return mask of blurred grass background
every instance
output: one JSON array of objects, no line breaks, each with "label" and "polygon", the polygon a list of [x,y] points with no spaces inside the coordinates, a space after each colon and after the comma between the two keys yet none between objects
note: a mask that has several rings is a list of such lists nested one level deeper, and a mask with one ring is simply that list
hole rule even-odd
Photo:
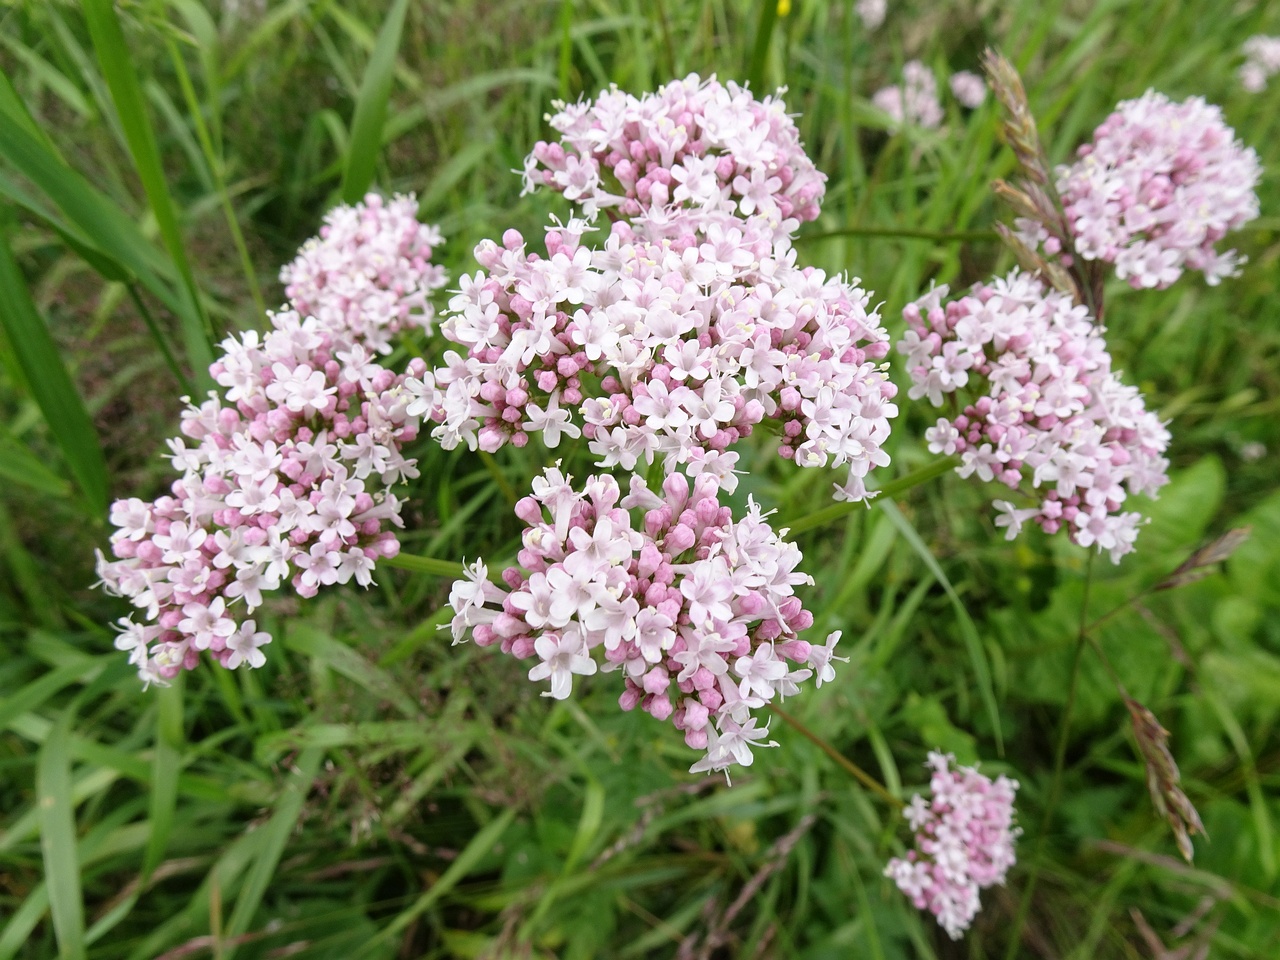
[{"label": "blurred grass background", "polygon": [[[10,0],[0,10],[0,677],[0,958],[361,957],[1139,957],[1280,955],[1280,734],[1280,309],[1277,304],[1280,83],[1254,97],[1233,77],[1246,36],[1280,32],[1280,12],[1265,4],[1140,0],[901,3],[869,34],[846,2],[794,1],[771,10],[746,0],[393,1]],[[818,628],[845,630],[838,681],[787,704],[799,719],[901,796],[923,785],[925,752],[937,746],[1020,779],[1021,861],[962,943],[951,944],[880,875],[900,843],[900,819],[788,726],[733,785],[686,774],[692,755],[668,726],[619,712],[608,678],[578,685],[572,701],[543,700],[516,661],[440,638],[446,583],[384,567],[377,589],[272,603],[267,667],[255,672],[202,667],[171,688],[142,692],[106,626],[128,610],[89,588],[110,497],[159,495],[172,479],[161,453],[185,393],[204,391],[210,338],[260,325],[262,308],[282,301],[276,273],[337,199],[358,197],[366,184],[418,193],[424,219],[441,223],[450,274],[471,271],[470,247],[514,225],[532,237],[562,200],[519,196],[518,169],[554,98],[593,94],[611,82],[637,93],[691,71],[780,86],[829,187],[823,214],[797,241],[806,261],[864,278],[896,337],[901,306],[932,280],[964,286],[1010,264],[987,233],[998,212],[986,184],[1011,169],[991,103],[970,114],[949,101],[945,130],[891,133],[868,99],[915,56],[939,73],[972,68],[991,42],[1021,67],[1052,158],[1063,161],[1117,101],[1153,86],[1175,97],[1204,94],[1264,159],[1263,218],[1236,238],[1250,258],[1243,277],[1212,289],[1188,276],[1164,293],[1109,289],[1110,342],[1118,364],[1172,424],[1174,475],[1133,555],[1117,568],[1042,535],[1007,544],[990,525],[984,492],[948,475],[897,502],[800,535]],[[1123,704],[1091,649],[1074,664],[1080,628],[1155,584],[1207,538],[1246,524],[1254,533],[1218,576],[1143,598],[1093,632],[1127,689],[1160,717],[1209,834],[1188,868],[1151,803]],[[405,550],[434,558],[508,557],[518,529],[500,482],[474,457],[425,445]],[[794,470],[764,449],[746,451],[747,491],[791,519],[828,503],[829,477]],[[920,439],[929,412],[912,408],[897,422],[893,474],[929,461]],[[547,455],[531,447],[497,456],[504,483],[519,490]],[[984,707],[984,673],[999,716]]]}]

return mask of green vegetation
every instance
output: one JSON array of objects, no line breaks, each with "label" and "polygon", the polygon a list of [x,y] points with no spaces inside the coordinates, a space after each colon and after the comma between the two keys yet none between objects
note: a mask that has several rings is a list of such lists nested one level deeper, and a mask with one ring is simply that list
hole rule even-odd
[{"label": "green vegetation", "polygon": [[[746,0],[571,0],[472,4],[424,0],[221,0],[13,0],[0,7],[0,810],[0,958],[787,957],[1115,957],[1280,955],[1280,226],[1280,83],[1249,96],[1233,77],[1246,36],[1280,32],[1280,13],[1266,4],[1049,0],[892,4],[887,24],[868,35],[847,3],[801,0],[765,10]],[[544,700],[516,661],[439,635],[448,583],[433,574],[381,566],[376,588],[271,604],[266,667],[232,672],[205,665],[170,688],[142,690],[107,626],[127,608],[93,590],[93,548],[106,546],[109,498],[159,495],[171,480],[162,440],[175,433],[181,394],[203,392],[214,339],[259,324],[262,308],[283,298],[275,274],[339,197],[356,198],[367,183],[419,194],[423,219],[441,224],[450,275],[472,270],[471,246],[512,226],[533,235],[562,199],[518,196],[521,158],[541,134],[549,102],[615,84],[637,92],[692,71],[783,86],[812,157],[830,178],[823,216],[797,242],[811,263],[863,277],[896,335],[902,305],[935,280],[962,287],[1012,263],[989,230],[999,215],[988,181],[1012,170],[991,101],[970,114],[950,102],[944,131],[891,133],[868,99],[911,56],[943,70],[974,69],[986,44],[1001,46],[1021,69],[1052,158],[1063,161],[1119,99],[1156,89],[1215,101],[1265,163],[1261,217],[1235,243],[1251,259],[1242,277],[1211,289],[1190,275],[1163,293],[1108,289],[1109,343],[1120,367],[1171,424],[1173,475],[1132,555],[1118,566],[1037,534],[1008,544],[990,522],[983,491],[949,474],[799,534],[818,628],[845,630],[838,680],[787,702],[788,713],[900,798],[925,784],[924,753],[936,746],[1019,779],[1020,859],[1006,887],[990,890],[970,936],[954,945],[880,874],[905,836],[898,813],[791,726],[773,724],[779,742],[733,783],[686,774],[692,755],[668,726],[617,711],[612,683],[582,682],[568,702]],[[508,500],[549,457],[542,448],[504,449],[489,462],[423,442],[405,553],[445,560],[510,557],[519,527]],[[1129,693],[1159,717],[1206,830],[1188,867],[1151,799],[1127,711],[1099,651]],[[748,492],[788,521],[829,505],[830,477],[793,469],[760,445],[744,452]],[[1247,524],[1253,534],[1220,569],[1171,589],[1154,589],[1202,543]],[[894,431],[893,476],[926,466],[925,410],[906,408]],[[584,477],[585,449],[566,464]]]}]

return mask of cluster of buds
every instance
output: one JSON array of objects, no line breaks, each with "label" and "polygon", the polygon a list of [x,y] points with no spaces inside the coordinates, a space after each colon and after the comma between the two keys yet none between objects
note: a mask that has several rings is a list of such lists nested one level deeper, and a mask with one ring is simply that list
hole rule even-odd
[{"label": "cluster of buds", "polygon": [[928,909],[951,938],[957,940],[972,922],[979,909],[979,890],[1004,883],[1007,871],[1015,862],[1014,844],[1022,830],[1013,826],[1013,799],[1019,783],[1002,775],[993,781],[972,767],[958,766],[953,755],[931,752],[927,760],[931,773],[929,801],[916,794],[903,813],[915,835],[914,848],[903,858],[891,859],[884,872],[919,909]]},{"label": "cluster of buds", "polygon": [[691,485],[680,473],[666,478],[659,495],[633,474],[627,496],[610,475],[592,476],[578,492],[558,468],[547,468],[515,510],[526,525],[518,563],[502,572],[503,588],[489,581],[486,565],[478,560],[451,591],[455,643],[469,630],[476,643],[522,658],[536,658],[529,680],[551,682],[546,695],[562,699],[570,694],[573,676],[617,671],[622,676],[621,708],[640,708],[659,720],[671,720],[690,747],[706,751],[690,771],[715,771],[753,763],[752,746],[772,746],[755,713],[771,701],[798,692],[799,684],[813,677],[818,685],[833,678],[832,659],[838,632],[820,646],[798,638],[814,621],[793,590],[813,580],[798,570],[801,552],[772,529],[754,501],[739,522],[719,499],[721,484],[705,473]]},{"label": "cluster of buds", "polygon": [[549,124],[561,135],[557,141],[537,143],[525,163],[525,191],[545,185],[564,194],[592,219],[601,208],[661,235],[679,234],[711,223],[758,215],[766,219],[780,236],[791,233],[796,223],[816,219],[825,188],[825,176],[816,170],[780,97],[757,99],[745,88],[692,74],[639,98],[612,88],[591,101],[557,105]]},{"label": "cluster of buds", "polygon": [[[261,666],[270,637],[251,616],[268,593],[288,583],[299,596],[313,597],[322,586],[352,582],[369,586],[376,560],[396,554],[400,546],[390,527],[402,525],[394,486],[417,475],[416,465],[401,450],[418,436],[419,420],[407,412],[412,397],[403,391],[404,377],[425,375],[425,362],[413,360],[402,375],[374,360],[389,333],[405,322],[425,323],[424,292],[442,282],[438,269],[424,260],[435,229],[408,230],[402,219],[413,204],[404,197],[387,206],[373,196],[357,207],[342,207],[327,216],[328,234],[306,246],[289,269],[291,295],[318,315],[287,309],[268,315],[270,330],[263,336],[254,331],[226,339],[210,373],[223,392],[212,391],[202,404],[187,403],[180,436],[169,441],[171,464],[182,475],[168,494],[148,503],[135,497],[115,502],[111,511],[113,561],[99,555],[98,572],[105,590],[128,598],[143,613],[142,622],[122,618],[116,647],[127,651],[144,681],[162,683],[197,665],[203,652],[227,668]],[[334,257],[339,248],[350,261]]]},{"label": "cluster of buds", "polygon": [[944,304],[949,288],[941,285],[903,310],[909,328],[897,348],[906,358],[913,384],[908,395],[941,406],[945,397],[963,390],[978,397],[951,418],[941,418],[926,434],[931,452],[960,455],[959,475],[998,481],[1040,501],[1024,508],[997,499],[998,523],[1012,540],[1026,522],[1033,521],[1050,534],[1064,529],[1075,543],[1108,551],[1114,563],[1132,549],[1142,516],[1120,510],[1131,493],[1153,495],[1166,483],[1168,431],[1145,407],[1139,390],[1122,383],[1112,369],[1101,328],[1068,295],[1048,289],[1040,279],[1015,270],[1009,277],[975,287],[969,294]]},{"label": "cluster of buds", "polygon": [[711,472],[731,491],[737,454],[728,448],[768,417],[781,425],[781,455],[805,467],[848,466],[848,476],[836,496],[857,501],[868,496],[864,480],[870,467],[888,463],[884,449],[896,391],[882,363],[890,344],[866,292],[854,283],[795,265],[795,251],[755,217],[731,227],[712,222],[701,235],[646,240],[624,222],[615,223],[601,247],[583,246],[581,221],[547,232],[546,257],[529,251],[521,234],[508,230],[502,246],[486,241],[475,252],[486,272],[464,279],[441,329],[467,353],[447,352],[444,366],[408,386],[420,397],[412,410],[437,422],[432,435],[449,449],[462,442],[489,452],[509,443],[522,447],[534,431],[552,448],[564,437],[585,436],[601,467],[631,469],[662,456],[669,472],[679,467],[691,476]]}]

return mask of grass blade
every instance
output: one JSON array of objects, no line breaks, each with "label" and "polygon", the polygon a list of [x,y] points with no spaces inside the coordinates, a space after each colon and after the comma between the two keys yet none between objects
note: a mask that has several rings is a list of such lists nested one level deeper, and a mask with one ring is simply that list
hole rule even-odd
[{"label": "grass blade", "polygon": [[74,710],[67,709],[62,714],[41,750],[37,767],[37,786],[40,838],[54,931],[59,947],[59,956],[65,958],[82,958],[86,956],[84,914],[80,883],[75,821],[72,797],[69,740]]},{"label": "grass blade", "polygon": [[111,0],[83,0],[82,6],[93,44],[149,204],[155,216],[163,241],[179,273],[185,297],[192,309],[180,316],[190,361],[198,367],[208,366],[202,361],[203,353],[211,353],[212,326],[203,309],[180,231],[177,215],[165,178],[155,134],[147,113],[140,83],[133,66],[133,58],[125,40]]},{"label": "grass blade", "polygon": [[20,365],[28,388],[61,450],[67,465],[88,502],[97,514],[105,513],[108,499],[108,485],[105,462],[94,425],[60,356],[56,345],[37,309],[10,248],[8,236],[0,236],[0,325]]},{"label": "grass blade", "polygon": [[410,926],[413,921],[449,892],[475,868],[497,843],[514,819],[517,810],[509,808],[479,831],[433,885],[376,937],[368,943],[366,951],[359,956],[369,955],[373,948],[387,942]]},{"label": "grass blade", "polygon": [[351,125],[348,151],[340,189],[341,198],[348,203],[357,203],[373,182],[377,157],[382,145],[382,135],[407,6],[407,0],[396,0],[381,29],[362,80]]},{"label": "grass blade", "polygon": [[[269,822],[251,835],[260,847],[241,889],[225,931],[226,937],[234,943],[234,939],[248,931],[275,872],[289,838],[296,826],[306,797],[317,774],[324,754],[324,749],[313,747],[302,752],[276,804]],[[221,955],[228,960],[233,956],[234,946],[229,945]]]},{"label": "grass blade", "polygon": [[885,511],[891,521],[920,557],[933,575],[943,587],[955,611],[961,635],[965,643],[977,682],[980,695],[992,726],[998,753],[1003,756],[1004,749],[999,710],[994,692],[991,673],[977,628],[957,593],[932,552],[911,523],[891,500],[879,497],[875,504]]},{"label": "grass blade", "polygon": [[142,871],[144,883],[162,860],[174,822],[177,802],[179,776],[182,764],[184,685],[180,680],[157,691],[158,711],[149,803],[149,817],[150,833],[145,852]]}]

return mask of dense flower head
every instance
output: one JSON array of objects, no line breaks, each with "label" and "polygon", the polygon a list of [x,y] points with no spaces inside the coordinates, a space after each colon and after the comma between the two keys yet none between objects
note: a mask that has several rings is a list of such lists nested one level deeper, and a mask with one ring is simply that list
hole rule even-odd
[{"label": "dense flower head", "polygon": [[430,334],[435,311],[428,298],[430,293],[447,282],[443,269],[429,261],[442,238],[437,227],[417,221],[417,200],[411,195],[397,195],[389,201],[372,192],[359,204],[338,206],[327,212],[319,235],[305,243],[294,260],[282,268],[280,277],[291,303],[300,315],[315,317],[323,325],[375,352],[390,353],[392,336],[407,327],[418,327]]},{"label": "dense flower head", "polygon": [[802,466],[848,466],[848,475],[836,496],[863,500],[868,469],[888,463],[884,449],[896,391],[882,365],[890,344],[866,293],[853,282],[795,265],[795,251],[756,218],[669,238],[645,239],[624,222],[615,223],[599,248],[582,245],[583,222],[548,231],[545,256],[529,251],[521,234],[508,230],[501,247],[487,240],[475,252],[484,271],[463,279],[442,326],[443,335],[466,350],[446,353],[444,366],[406,386],[420,396],[412,410],[437,422],[432,435],[448,449],[462,442],[489,452],[507,443],[523,446],[536,431],[551,448],[564,436],[586,438],[601,467],[630,469],[662,457],[669,472],[679,467],[691,476],[711,472],[731,492],[737,455],[728,448],[768,417],[780,426],[780,454]]},{"label": "dense flower head", "polygon": [[961,105],[970,109],[976,109],[984,102],[987,91],[986,83],[980,75],[971,71],[962,70],[952,74],[948,81],[952,94]]},{"label": "dense flower head", "polygon": [[1014,844],[1021,831],[1013,825],[1013,801],[1019,783],[1002,775],[993,781],[972,767],[958,766],[950,753],[930,752],[927,764],[932,769],[929,801],[917,793],[903,812],[915,835],[914,847],[905,858],[890,859],[885,872],[918,909],[928,909],[952,939],[957,939],[970,926],[979,909],[979,890],[1004,883],[1008,869],[1016,862]]},{"label": "dense flower head", "polygon": [[1256,152],[1237,141],[1219,109],[1196,96],[1179,103],[1150,90],[1141,98],[1122,102],[1079,150],[1075,163],[1057,168],[1057,184],[1079,256],[1115,264],[1117,275],[1136,288],[1166,288],[1187,269],[1202,271],[1210,285],[1237,274],[1243,259],[1231,250],[1220,252],[1214,247],[1226,234],[1258,216],[1259,204],[1255,189],[1262,172]]},{"label": "dense flower head", "polygon": [[537,143],[525,163],[526,191],[546,185],[580,206],[590,219],[605,208],[654,234],[680,233],[689,227],[756,215],[766,218],[779,233],[792,234],[798,222],[816,219],[825,189],[825,176],[814,168],[779,95],[758,99],[746,88],[693,74],[638,97],[612,87],[593,100],[559,104],[550,122],[561,138]]},{"label": "dense flower head", "polygon": [[887,14],[887,0],[859,0],[855,5],[855,12],[867,31],[873,31],[883,24]]},{"label": "dense flower head", "polygon": [[949,288],[941,285],[903,310],[909,328],[897,348],[905,356],[913,384],[908,395],[941,406],[946,396],[963,390],[975,398],[951,418],[942,417],[926,434],[931,452],[961,455],[960,475],[998,481],[1029,498],[1026,507],[996,499],[997,522],[1011,540],[1029,520],[1051,533],[1063,529],[1076,544],[1107,550],[1115,563],[1132,549],[1142,518],[1137,512],[1121,512],[1129,494],[1155,495],[1166,481],[1168,432],[1154,414],[1146,410],[1139,390],[1123,383],[1112,369],[1101,328],[1068,295],[1048,289],[1036,276],[1016,271],[944,305]]},{"label": "dense flower head", "polygon": [[[368,586],[376,560],[397,553],[399,542],[387,526],[400,524],[400,503],[390,488],[418,472],[400,449],[417,435],[419,422],[406,411],[411,398],[402,390],[403,377],[377,364],[365,345],[315,319],[284,311],[270,316],[271,329],[264,337],[253,331],[226,339],[210,372],[223,390],[182,413],[182,436],[169,441],[172,466],[183,475],[168,494],[148,503],[135,497],[117,501],[111,508],[113,562],[99,556],[99,575],[107,591],[127,597],[142,613],[142,623],[124,619],[115,646],[128,652],[144,681],[161,683],[198,664],[202,651],[227,668],[264,663],[261,647],[272,640],[249,615],[263,603],[263,594],[287,583],[302,597],[313,596],[321,586],[352,581]],[[415,359],[408,372],[422,375],[426,364]]]},{"label": "dense flower head", "polygon": [[679,473],[667,477],[659,492],[651,490],[639,475],[632,475],[626,497],[612,475],[592,476],[578,492],[556,465],[534,480],[532,494],[517,503],[516,513],[526,524],[518,564],[502,572],[505,589],[489,581],[487,567],[478,560],[451,591],[455,643],[469,631],[477,644],[535,661],[528,678],[551,683],[544,695],[562,699],[570,695],[573,677],[613,671],[622,674],[621,709],[640,708],[661,721],[670,719],[691,748],[707,751],[690,771],[718,771],[753,763],[752,746],[773,746],[755,712],[769,702],[797,692],[798,684],[813,677],[818,685],[832,679],[836,632],[821,646],[798,638],[814,621],[793,590],[813,580],[797,569],[802,553],[773,530],[753,500],[741,521],[720,503],[721,481],[706,473],[691,483]]},{"label": "dense flower head", "polygon": [[944,118],[943,110],[939,101],[937,81],[932,70],[919,60],[911,60],[903,65],[902,83],[885,87],[873,94],[872,105],[888,114],[897,126],[915,126],[927,129],[934,129],[940,126]]},{"label": "dense flower head", "polygon": [[1250,93],[1259,93],[1266,87],[1270,77],[1280,72],[1280,36],[1255,35],[1246,40],[1242,49],[1246,59],[1237,72],[1242,86]]}]

